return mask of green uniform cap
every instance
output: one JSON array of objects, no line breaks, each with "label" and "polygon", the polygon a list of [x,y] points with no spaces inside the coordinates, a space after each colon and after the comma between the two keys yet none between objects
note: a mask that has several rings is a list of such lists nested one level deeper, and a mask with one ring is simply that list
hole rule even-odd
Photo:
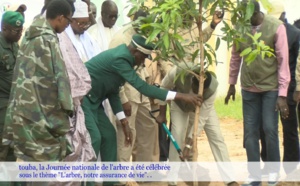
[{"label": "green uniform cap", "polygon": [[2,22],[12,26],[15,27],[19,27],[23,26],[24,20],[23,16],[19,12],[11,11],[7,11],[3,14],[2,18]]},{"label": "green uniform cap", "polygon": [[146,43],[146,38],[138,34],[136,34],[132,36],[132,40],[131,42],[136,49],[147,55],[150,55],[154,49],[154,44],[150,43]]}]

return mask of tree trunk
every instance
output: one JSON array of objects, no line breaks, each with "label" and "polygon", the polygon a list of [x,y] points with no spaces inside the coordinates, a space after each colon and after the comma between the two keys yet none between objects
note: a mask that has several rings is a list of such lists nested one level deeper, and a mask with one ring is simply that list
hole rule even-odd
[{"label": "tree trunk", "polygon": [[[199,0],[199,16],[197,20],[197,25],[199,33],[200,45],[200,71],[199,73],[200,77],[199,84],[199,88],[198,92],[199,96],[202,96],[203,95],[204,75],[205,75],[204,68],[204,54],[203,41],[202,22],[202,0]],[[199,121],[200,107],[198,106],[195,111],[194,125],[193,138],[193,162],[197,162],[198,153],[197,144],[197,133]],[[194,186],[198,186],[197,175],[197,166],[193,166],[193,170]]]}]

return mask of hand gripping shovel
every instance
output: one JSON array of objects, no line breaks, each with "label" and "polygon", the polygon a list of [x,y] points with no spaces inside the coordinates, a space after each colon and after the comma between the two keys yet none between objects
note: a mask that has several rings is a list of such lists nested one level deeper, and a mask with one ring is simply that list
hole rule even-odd
[{"label": "hand gripping shovel", "polygon": [[[165,131],[168,135],[172,142],[179,155],[179,157],[181,161],[186,163],[186,167],[187,166],[190,171],[191,169],[187,160],[187,159],[184,158],[183,155],[182,151],[178,144],[174,138],[170,131],[167,127],[165,123],[162,123],[163,127]],[[154,115],[152,114],[159,111],[159,109],[150,111],[149,112],[151,116],[151,117],[155,119]]]}]

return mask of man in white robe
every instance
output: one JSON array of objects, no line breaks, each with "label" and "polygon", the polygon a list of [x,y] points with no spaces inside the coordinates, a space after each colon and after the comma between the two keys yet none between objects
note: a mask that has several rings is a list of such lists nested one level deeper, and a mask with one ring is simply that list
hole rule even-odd
[{"label": "man in white robe", "polygon": [[101,51],[104,51],[109,49],[109,45],[111,40],[114,35],[119,29],[115,24],[118,18],[118,10],[117,6],[114,2],[110,0],[107,0],[103,2],[101,9],[101,16],[97,19],[97,23],[89,28],[87,31],[92,37],[100,47]]}]

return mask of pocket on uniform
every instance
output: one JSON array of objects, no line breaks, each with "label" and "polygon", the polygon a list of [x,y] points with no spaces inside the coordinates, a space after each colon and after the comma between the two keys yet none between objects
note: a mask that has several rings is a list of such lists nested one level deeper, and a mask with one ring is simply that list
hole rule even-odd
[{"label": "pocket on uniform", "polygon": [[1,56],[0,59],[0,68],[5,70],[9,70],[13,69],[14,65],[14,60],[12,59],[10,59],[10,55],[9,54],[1,53],[0,56]]}]

